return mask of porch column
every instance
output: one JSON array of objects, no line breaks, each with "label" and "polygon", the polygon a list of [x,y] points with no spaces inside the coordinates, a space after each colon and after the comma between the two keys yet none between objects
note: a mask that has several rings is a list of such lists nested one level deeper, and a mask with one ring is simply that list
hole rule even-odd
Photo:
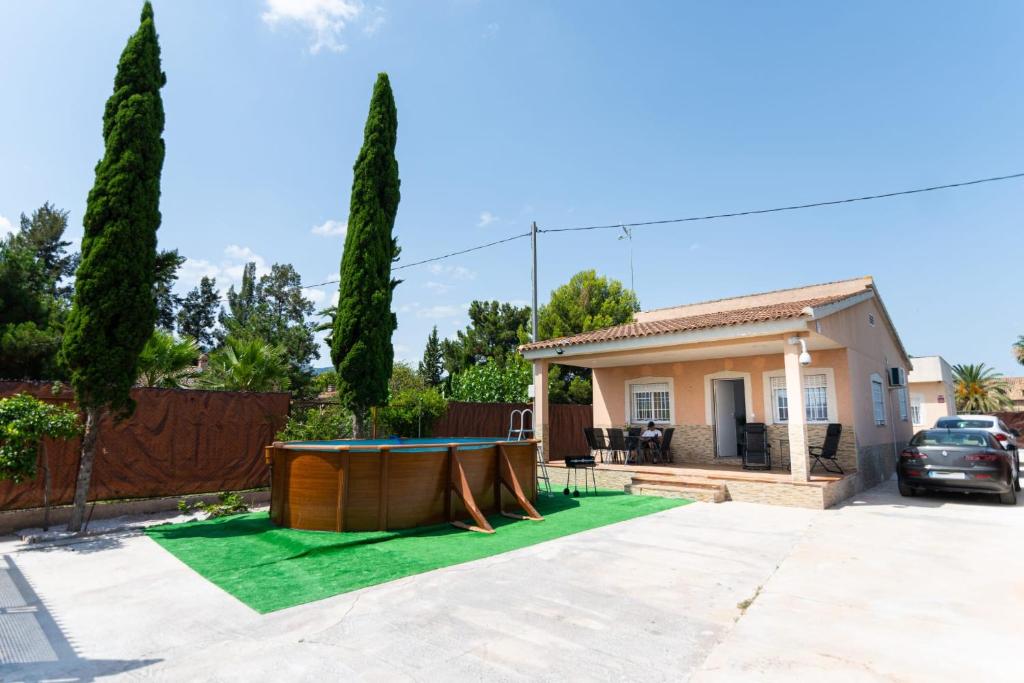
[{"label": "porch column", "polygon": [[533,361],[533,381],[534,395],[533,404],[534,438],[538,439],[544,461],[549,461],[549,446],[550,442],[548,429],[549,421],[548,374],[549,365],[547,360],[540,359]]},{"label": "porch column", "polygon": [[792,480],[801,482],[808,481],[808,443],[806,422],[805,401],[802,377],[803,373],[799,360],[801,348],[799,344],[789,344],[787,338],[784,342],[784,357],[786,392],[788,411],[788,433]]}]

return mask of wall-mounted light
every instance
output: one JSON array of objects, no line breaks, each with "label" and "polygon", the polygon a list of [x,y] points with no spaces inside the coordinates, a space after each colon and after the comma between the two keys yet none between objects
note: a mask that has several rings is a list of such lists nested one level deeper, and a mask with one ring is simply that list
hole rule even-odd
[{"label": "wall-mounted light", "polygon": [[564,353],[564,349],[560,347],[556,349],[556,354],[559,355],[563,355]]},{"label": "wall-mounted light", "polygon": [[806,340],[802,337],[797,337],[795,336],[788,339],[788,343],[793,344],[799,344],[801,347],[801,352],[799,356],[799,363],[804,366],[811,365],[812,359],[807,349]]}]

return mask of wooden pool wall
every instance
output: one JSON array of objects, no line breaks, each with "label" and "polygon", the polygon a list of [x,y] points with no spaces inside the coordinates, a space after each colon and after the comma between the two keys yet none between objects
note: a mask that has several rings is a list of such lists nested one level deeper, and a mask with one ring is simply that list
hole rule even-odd
[{"label": "wooden pool wall", "polygon": [[[471,517],[464,498],[465,488],[471,493],[470,505],[474,504],[484,514],[520,511],[515,498],[502,484],[502,461],[507,462],[525,497],[531,502],[536,500],[536,441],[532,441],[464,443],[360,446],[331,443],[317,444],[293,444],[278,442],[267,448],[267,459],[271,466],[271,519],[277,525],[290,528],[329,531],[357,531],[401,529],[442,523]],[[415,452],[424,448],[435,449],[427,452]]]}]

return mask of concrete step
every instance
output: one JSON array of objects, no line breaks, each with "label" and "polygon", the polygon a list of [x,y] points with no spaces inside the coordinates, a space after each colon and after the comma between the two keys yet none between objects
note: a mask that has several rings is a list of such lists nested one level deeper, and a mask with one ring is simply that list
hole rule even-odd
[{"label": "concrete step", "polygon": [[696,475],[686,475],[643,473],[636,473],[630,478],[633,484],[661,485],[674,486],[684,486],[694,488],[702,488],[713,489],[724,488],[724,484]]},{"label": "concrete step", "polygon": [[682,498],[696,501],[714,503],[724,502],[727,498],[725,487],[720,485],[712,487],[702,486],[670,485],[640,482],[624,485],[624,492],[634,495],[646,495],[670,498]]}]

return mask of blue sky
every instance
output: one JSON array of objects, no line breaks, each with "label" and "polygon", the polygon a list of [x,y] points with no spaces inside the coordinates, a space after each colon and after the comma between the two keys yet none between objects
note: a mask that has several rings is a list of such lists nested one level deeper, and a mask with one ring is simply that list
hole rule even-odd
[{"label": "blue sky", "polygon": [[[179,285],[185,291],[208,273],[224,288],[239,278],[244,261],[293,263],[309,284],[337,276],[355,158],[375,74],[389,72],[398,105],[402,197],[396,229],[406,263],[525,231],[533,219],[543,228],[669,218],[840,198],[1024,171],[1024,4],[1017,2],[706,3],[558,2],[283,0],[220,3],[157,0],[154,5],[168,81],[163,93],[167,119],[160,244],[188,256]],[[1008,350],[1024,326],[1016,301],[1022,278],[1017,256],[1024,180],[775,215],[637,229],[634,234],[636,288],[644,308],[873,274],[910,353],[941,354],[952,362],[985,362],[1008,374],[1024,374]],[[0,2],[0,229],[47,200],[71,211],[72,237],[77,241],[95,163],[102,154],[101,117],[120,50],[137,25],[140,2]],[[472,299],[530,300],[529,241],[524,240],[403,272],[395,297],[397,357],[417,360],[432,324],[446,337],[467,323],[465,308]],[[584,267],[629,281],[629,249],[611,231],[541,236],[540,298]],[[320,304],[331,301],[335,286],[310,290]]]}]

